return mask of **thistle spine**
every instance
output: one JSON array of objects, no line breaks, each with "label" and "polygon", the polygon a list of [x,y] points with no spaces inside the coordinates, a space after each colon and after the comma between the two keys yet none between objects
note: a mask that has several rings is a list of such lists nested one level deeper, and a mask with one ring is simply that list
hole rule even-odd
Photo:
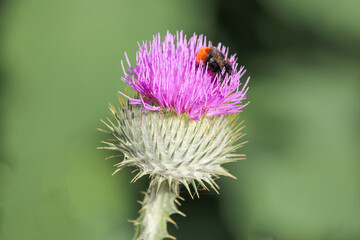
[{"label": "thistle spine", "polygon": [[193,121],[183,114],[178,115],[171,111],[152,112],[143,111],[140,107],[125,103],[120,97],[121,108],[117,111],[114,106],[110,105],[110,110],[116,122],[112,122],[108,117],[107,122],[103,121],[109,130],[100,130],[115,138],[107,142],[103,141],[107,146],[99,149],[107,149],[120,152],[121,161],[113,166],[117,168],[114,173],[126,167],[135,167],[139,171],[130,182],[134,182],[147,174],[151,178],[150,185],[143,200],[139,218],[133,221],[136,233],[133,240],[161,240],[165,238],[176,239],[167,233],[167,222],[175,223],[169,216],[175,213],[185,216],[186,215],[177,210],[176,204],[180,205],[176,198],[182,199],[179,195],[179,187],[183,185],[192,198],[199,197],[198,187],[208,190],[213,189],[218,193],[219,187],[214,180],[222,175],[234,178],[222,165],[231,162],[244,159],[245,154],[237,154],[233,152],[247,142],[235,144],[245,134],[241,132],[243,128],[235,114],[210,117],[205,117],[199,121]]},{"label": "thistle spine", "polygon": [[176,224],[169,216],[175,213],[178,213],[184,216],[177,208],[175,203],[178,203],[177,196],[169,185],[165,180],[163,183],[154,184],[150,186],[146,194],[143,202],[139,202],[143,205],[139,212],[140,214],[138,219],[134,221],[135,229],[135,235],[133,240],[160,240],[166,238],[176,239],[172,236],[167,232],[167,222],[172,222],[175,226]]}]

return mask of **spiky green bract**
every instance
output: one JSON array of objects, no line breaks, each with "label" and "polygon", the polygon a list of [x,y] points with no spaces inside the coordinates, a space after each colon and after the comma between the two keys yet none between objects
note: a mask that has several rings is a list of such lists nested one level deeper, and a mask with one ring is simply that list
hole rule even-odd
[{"label": "spiky green bract", "polygon": [[178,213],[183,214],[177,210],[175,203],[177,196],[173,191],[169,191],[169,185],[165,182],[160,185],[159,189],[156,185],[149,188],[145,196],[144,202],[142,203],[143,207],[140,211],[140,217],[134,222],[135,228],[135,235],[133,240],[157,240],[166,238],[170,238],[175,239],[175,238],[169,235],[167,231],[167,222],[175,223],[170,217],[171,214]]},{"label": "spiky green bract", "polygon": [[216,192],[218,187],[213,178],[222,175],[233,177],[221,165],[226,163],[235,161],[244,156],[231,153],[237,148],[240,147],[243,143],[236,145],[232,144],[243,135],[240,132],[241,128],[237,124],[236,118],[232,115],[224,115],[212,117],[205,117],[199,121],[192,120],[185,115],[178,115],[170,111],[156,112],[141,110],[137,105],[129,105],[123,103],[121,108],[117,112],[113,105],[109,107],[116,120],[116,124],[108,119],[109,124],[105,123],[109,127],[108,133],[115,137],[115,142],[105,142],[108,146],[104,148],[122,152],[125,155],[123,161],[115,165],[117,169],[115,173],[125,167],[130,166],[136,167],[139,171],[132,181],[133,182],[145,175],[151,175],[151,185],[160,184],[165,180],[173,190],[177,190],[179,185],[183,184],[189,191],[191,184],[197,194],[197,185],[201,185],[204,189],[208,189],[206,185],[211,186]]},{"label": "spiky green bract", "polygon": [[174,238],[167,233],[166,226],[167,221],[174,223],[170,218],[171,214],[178,213],[183,214],[178,211],[174,203],[178,203],[176,198],[180,198],[178,190],[183,184],[193,198],[192,187],[198,197],[198,186],[208,190],[208,185],[217,192],[218,187],[214,180],[220,175],[234,177],[223,168],[222,164],[242,159],[245,155],[232,153],[245,143],[233,144],[244,135],[241,132],[242,128],[234,115],[223,115],[211,117],[204,117],[198,121],[191,120],[188,115],[184,114],[179,115],[169,110],[155,111],[142,110],[138,105],[125,104],[120,97],[121,108],[117,110],[110,104],[110,109],[114,117],[115,121],[108,119],[108,122],[103,121],[109,130],[101,130],[115,137],[110,141],[105,143],[109,146],[101,148],[117,151],[124,158],[121,162],[116,164],[117,169],[114,174],[125,167],[135,167],[138,172],[132,182],[148,174],[151,179],[149,188],[142,203],[141,216],[134,222],[136,229],[135,240],[160,240],[164,238]]}]

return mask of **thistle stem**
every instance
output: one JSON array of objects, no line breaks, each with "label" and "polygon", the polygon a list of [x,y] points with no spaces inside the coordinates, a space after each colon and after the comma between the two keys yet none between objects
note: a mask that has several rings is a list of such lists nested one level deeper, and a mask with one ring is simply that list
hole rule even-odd
[{"label": "thistle stem", "polygon": [[167,183],[163,182],[160,186],[154,185],[150,186],[145,196],[140,212],[140,216],[135,222],[135,232],[134,240],[161,240],[165,238],[169,238],[176,239],[169,235],[167,231],[167,222],[169,221],[175,223],[170,219],[170,215],[174,213],[179,213],[176,207],[175,202],[177,195],[169,187]]}]

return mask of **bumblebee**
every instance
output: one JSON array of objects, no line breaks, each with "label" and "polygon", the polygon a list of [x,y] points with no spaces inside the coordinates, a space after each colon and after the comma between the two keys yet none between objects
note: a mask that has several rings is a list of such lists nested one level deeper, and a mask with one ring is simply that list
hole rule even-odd
[{"label": "bumblebee", "polygon": [[217,74],[221,74],[223,69],[225,68],[225,72],[224,73],[221,77],[222,81],[224,80],[225,74],[231,75],[232,71],[232,68],[230,63],[229,60],[226,60],[224,55],[221,51],[216,48],[212,46],[208,47],[204,47],[200,49],[196,56],[196,61],[204,66],[208,65],[208,69],[212,72],[214,76]]}]

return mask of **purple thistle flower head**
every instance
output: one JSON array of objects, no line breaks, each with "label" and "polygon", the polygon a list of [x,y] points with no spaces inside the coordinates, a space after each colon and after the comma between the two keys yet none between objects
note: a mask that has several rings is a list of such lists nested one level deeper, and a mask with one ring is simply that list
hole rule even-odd
[{"label": "purple thistle flower head", "polygon": [[137,104],[141,105],[143,109],[154,111],[160,111],[164,109],[172,110],[178,114],[187,113],[192,120],[200,120],[202,116],[212,116],[240,112],[250,102],[242,103],[246,97],[248,78],[245,84],[240,83],[240,79],[246,71],[242,65],[238,71],[237,58],[232,54],[228,59],[228,49],[219,42],[217,49],[222,52],[232,68],[229,74],[225,73],[225,67],[221,73],[215,74],[210,71],[207,63],[204,67],[196,61],[196,57],[199,50],[212,45],[203,35],[197,36],[195,33],[188,41],[186,36],[182,32],[177,32],[175,36],[168,32],[163,40],[159,33],[153,37],[153,41],[148,44],[146,41],[139,45],[139,49],[136,55],[136,66],[131,66],[130,62],[126,54],[125,55],[130,69],[126,71],[122,62],[124,74],[122,80],[130,86],[140,94],[139,99],[132,98],[120,92],[122,94],[130,100],[130,104]]}]

